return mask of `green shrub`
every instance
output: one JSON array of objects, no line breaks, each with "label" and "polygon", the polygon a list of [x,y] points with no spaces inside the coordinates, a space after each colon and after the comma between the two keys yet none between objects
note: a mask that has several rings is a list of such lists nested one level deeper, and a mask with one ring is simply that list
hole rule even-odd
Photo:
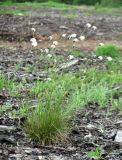
[{"label": "green shrub", "polygon": [[111,56],[113,58],[117,58],[119,55],[119,49],[116,45],[112,44],[107,44],[105,45],[96,47],[95,51],[97,56]]}]

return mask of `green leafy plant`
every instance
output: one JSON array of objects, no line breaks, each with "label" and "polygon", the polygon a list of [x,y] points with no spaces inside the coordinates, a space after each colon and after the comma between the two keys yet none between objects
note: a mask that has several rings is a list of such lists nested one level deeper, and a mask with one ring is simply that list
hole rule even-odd
[{"label": "green leafy plant", "polygon": [[31,110],[31,108],[30,108],[28,103],[23,101],[22,102],[20,105],[20,108],[17,110],[12,110],[9,114],[9,116],[14,118],[19,116],[20,117],[27,117],[27,114],[28,116]]},{"label": "green leafy plant", "polygon": [[2,113],[7,111],[8,110],[12,108],[11,104],[9,103],[5,103],[5,104],[0,106],[0,114],[2,114]]},{"label": "green leafy plant", "polygon": [[114,109],[120,109],[122,112],[122,98],[118,98],[120,99],[113,100],[112,107]]},{"label": "green leafy plant", "polygon": [[111,56],[113,58],[117,58],[119,55],[119,49],[116,45],[112,44],[107,44],[105,45],[96,47],[95,51],[97,56]]},{"label": "green leafy plant", "polygon": [[96,148],[96,149],[89,152],[87,154],[88,157],[93,158],[96,160],[100,160],[101,157],[103,152],[101,148],[99,147]]}]

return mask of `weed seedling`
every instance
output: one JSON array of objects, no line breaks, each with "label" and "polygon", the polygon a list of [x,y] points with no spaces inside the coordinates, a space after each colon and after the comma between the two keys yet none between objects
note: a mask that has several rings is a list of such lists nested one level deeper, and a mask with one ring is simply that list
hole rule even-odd
[{"label": "weed seedling", "polygon": [[101,157],[103,152],[101,148],[99,147],[96,148],[96,149],[89,152],[87,154],[88,157],[93,158],[96,160],[100,160]]}]

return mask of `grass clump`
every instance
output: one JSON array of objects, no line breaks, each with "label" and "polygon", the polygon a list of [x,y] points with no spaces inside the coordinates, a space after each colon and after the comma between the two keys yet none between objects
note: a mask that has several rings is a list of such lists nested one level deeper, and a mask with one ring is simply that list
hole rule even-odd
[{"label": "grass clump", "polygon": [[22,85],[20,82],[19,84],[15,82],[14,81],[7,78],[4,74],[0,74],[0,89],[2,90],[3,89],[7,90],[10,95],[13,96],[19,96],[19,90],[21,89]]},{"label": "grass clump", "polygon": [[105,45],[96,47],[96,50],[95,51],[97,56],[111,56],[113,58],[117,58],[119,55],[119,49],[116,45],[112,44],[107,44]]},{"label": "grass clump", "polygon": [[38,103],[34,111],[30,114],[29,115],[26,122],[24,126],[26,132],[32,139],[41,141],[41,142],[45,144],[53,142],[58,139],[60,139],[64,138],[64,134],[68,126],[67,123],[68,118],[67,117],[65,113],[68,108],[67,109],[68,98],[73,91],[75,91],[80,84],[81,82],[78,78],[70,74],[61,75],[55,74],[53,74],[50,81],[42,82],[37,81],[31,90],[31,94],[34,94],[37,98],[38,96]]},{"label": "grass clump", "polygon": [[[68,128],[68,121],[72,116],[75,110],[85,106],[91,102],[96,103],[101,107],[105,107],[114,108],[120,108],[121,103],[121,99],[118,100],[114,99],[115,95],[120,95],[121,91],[122,75],[119,71],[111,72],[107,70],[99,70],[92,68],[86,71],[82,76],[73,74],[59,74],[55,73],[50,75],[50,80],[42,82],[38,81],[34,84],[29,93],[37,98],[38,98],[38,103],[36,107],[27,117],[24,127],[26,132],[32,139],[40,141],[45,144],[50,143],[58,139],[62,139],[65,134]],[[121,88],[119,90],[114,89],[116,86]]]},{"label": "grass clump", "polygon": [[11,104],[9,103],[5,103],[4,105],[0,105],[0,114],[1,114],[12,108]]},{"label": "grass clump", "polygon": [[43,103],[39,103],[37,106],[37,107],[34,112],[31,113],[28,117],[24,127],[26,132],[32,139],[41,141],[44,144],[48,144],[55,141],[56,140],[61,137],[66,129],[67,125],[66,122],[66,118],[61,111],[61,107],[59,106],[50,106],[50,108],[49,108],[46,106],[45,108],[42,104]]},{"label": "grass clump", "polygon": [[0,89],[6,89],[10,90],[14,87],[11,87],[15,84],[13,82],[5,77],[5,75],[1,74],[0,75]]}]

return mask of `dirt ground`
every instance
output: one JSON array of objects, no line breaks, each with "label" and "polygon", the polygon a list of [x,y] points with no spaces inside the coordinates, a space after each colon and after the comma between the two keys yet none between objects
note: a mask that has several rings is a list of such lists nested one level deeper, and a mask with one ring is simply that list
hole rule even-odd
[{"label": "dirt ground", "polygon": [[[31,28],[35,28],[36,30],[34,36],[38,41],[39,45],[38,47],[44,47],[48,48],[50,45],[49,36],[53,36],[53,40],[56,40],[60,42],[58,47],[68,47],[72,45],[72,41],[67,39],[63,40],[61,39],[61,35],[65,33],[67,36],[74,33],[80,36],[81,34],[85,34],[85,37],[87,34],[87,38],[83,46],[83,43],[79,42],[80,43],[75,44],[75,46],[81,49],[88,50],[93,50],[96,45],[100,42],[109,43],[113,43],[117,44],[121,49],[122,47],[122,19],[121,14],[119,15],[107,15],[103,13],[101,14],[89,11],[82,11],[81,9],[73,10],[64,10],[50,9],[36,8],[32,10],[32,8],[22,8],[20,9],[32,11],[28,16],[14,16],[10,14],[6,15],[0,15],[0,34],[1,40],[6,40],[12,43],[10,45],[26,47],[30,47],[29,42],[30,44],[30,38],[32,38],[33,37],[33,33],[31,29]],[[97,26],[97,31],[93,32],[93,33],[86,29],[86,23],[90,23],[95,26]],[[22,43],[23,41],[25,42],[26,41],[27,43]],[[3,44],[4,45],[2,41],[1,44]],[[16,9],[18,8],[13,8]],[[70,17],[68,16],[71,15]]]},{"label": "dirt ground", "polygon": [[[115,43],[122,51],[122,18],[121,14],[115,15],[101,13],[90,12],[79,9],[71,11],[71,10],[48,9],[42,8],[28,8],[24,7],[21,9],[32,11],[31,14],[24,16],[17,16],[9,14],[7,15],[0,15],[0,69],[5,75],[11,79],[14,77],[16,82],[18,82],[26,78],[27,84],[23,90],[23,97],[12,96],[5,90],[0,90],[0,105],[4,105],[6,103],[10,103],[12,106],[12,110],[19,108],[20,101],[23,99],[29,102],[31,105],[37,101],[34,98],[27,96],[27,88],[32,85],[35,80],[44,78],[42,74],[46,67],[51,67],[44,58],[44,54],[41,53],[41,49],[51,48],[50,46],[54,40],[59,42],[58,48],[56,51],[56,56],[62,56],[60,63],[67,62],[68,55],[70,55],[69,48],[73,50],[77,50],[82,53],[85,53],[78,58],[86,58],[87,56],[88,62],[81,62],[76,68],[72,68],[71,71],[77,70],[81,66],[86,67],[94,66],[105,67],[103,63],[97,60],[87,53],[94,50],[99,43]],[[0,127],[0,159],[3,160],[76,160],[90,160],[87,155],[87,152],[99,146],[104,150],[101,160],[122,160],[122,144],[114,141],[118,130],[121,128],[122,114],[120,111],[112,111],[110,115],[109,112],[106,108],[99,108],[98,104],[95,104],[91,102],[83,109],[75,114],[70,122],[71,131],[68,134],[68,141],[46,146],[36,142],[32,142],[29,138],[27,138],[21,127],[24,117],[18,118],[11,118],[9,115],[10,109],[0,115],[0,126],[9,126],[12,128],[3,131]],[[76,43],[69,39],[64,39],[60,36],[64,33],[68,35],[74,33],[78,35],[84,34],[88,36],[84,42],[80,41]],[[97,26],[97,31],[92,33],[86,30],[86,23],[90,23],[93,25]],[[35,49],[31,45],[30,40],[33,36],[38,40],[38,45]],[[32,65],[34,66],[34,70],[32,71],[26,69],[27,67]],[[36,32],[33,34],[31,28],[35,28]],[[53,36],[53,40],[49,40],[49,36]],[[17,9],[17,7],[13,7],[12,9]],[[19,68],[16,67],[20,64]],[[45,78],[47,78],[46,74]]]}]

